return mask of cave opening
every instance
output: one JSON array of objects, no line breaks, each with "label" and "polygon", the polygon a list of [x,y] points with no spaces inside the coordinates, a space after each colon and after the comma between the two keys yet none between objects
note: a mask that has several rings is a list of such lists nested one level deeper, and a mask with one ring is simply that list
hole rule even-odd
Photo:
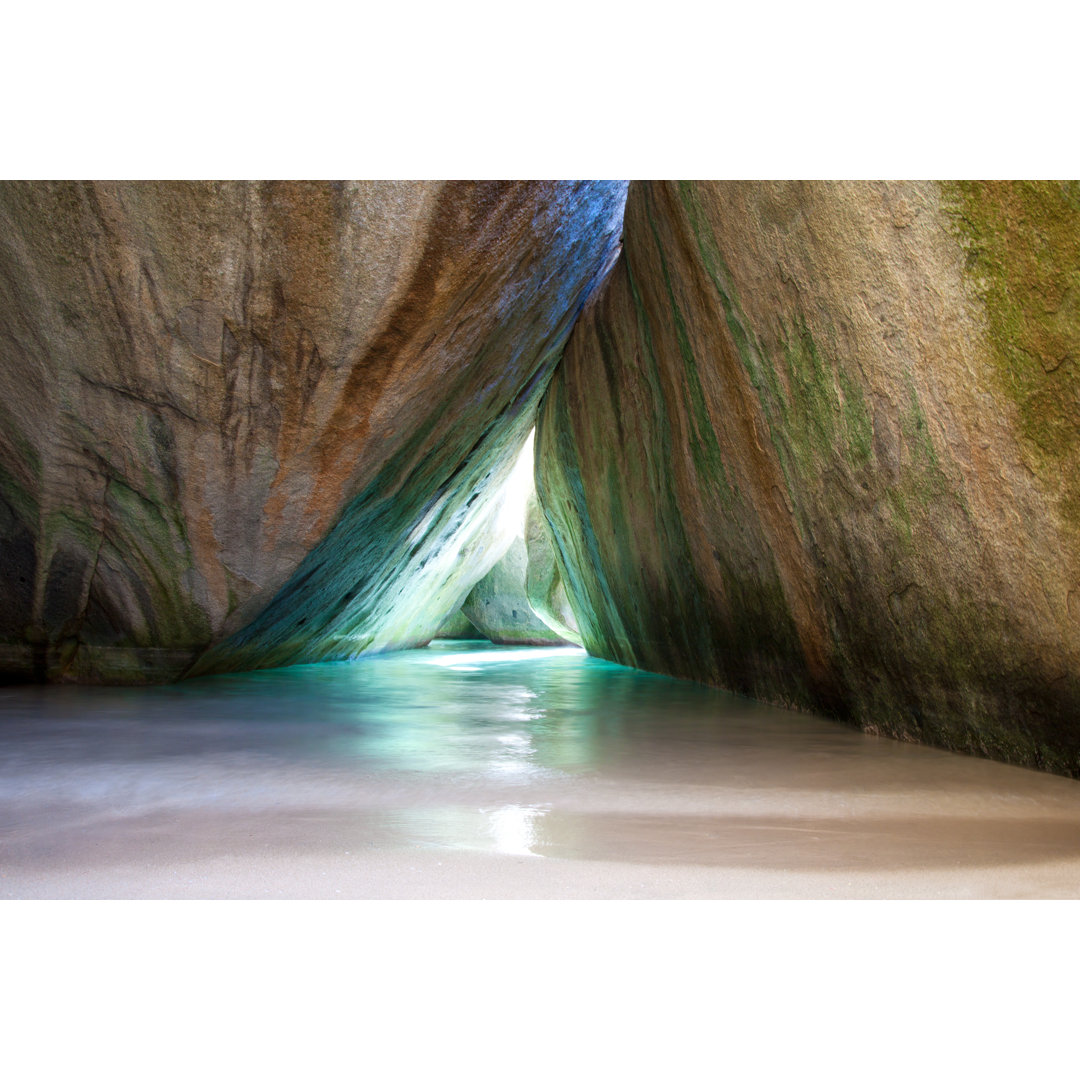
[{"label": "cave opening", "polygon": [[531,429],[495,499],[493,542],[472,555],[481,570],[460,605],[447,616],[434,635],[436,639],[483,639],[501,646],[539,646],[578,645],[576,620],[566,604],[558,615],[550,609],[551,577],[556,572],[554,544],[543,519],[543,510],[538,501],[535,482],[535,428]]}]

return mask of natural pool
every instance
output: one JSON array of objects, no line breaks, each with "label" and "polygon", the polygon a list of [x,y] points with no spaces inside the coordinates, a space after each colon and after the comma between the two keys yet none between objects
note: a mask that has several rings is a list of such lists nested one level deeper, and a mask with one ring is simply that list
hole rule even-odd
[{"label": "natural pool", "polygon": [[504,648],[477,642],[436,642],[427,648],[366,659],[209,678],[172,686],[138,689],[23,687],[0,689],[0,897],[224,897],[459,898],[1080,896],[1080,784],[1066,779],[869,736],[822,719],[756,704],[733,695],[595,660],[575,648]]}]

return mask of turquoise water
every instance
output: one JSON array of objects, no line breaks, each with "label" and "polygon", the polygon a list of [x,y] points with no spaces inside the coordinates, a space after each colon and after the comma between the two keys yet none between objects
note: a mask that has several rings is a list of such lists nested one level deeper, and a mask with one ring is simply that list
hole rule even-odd
[{"label": "turquoise water", "polygon": [[1068,780],[868,736],[823,719],[769,707],[714,690],[609,664],[573,648],[503,648],[478,642],[435,642],[429,648],[359,660],[208,678],[172,686],[134,689],[31,687],[0,689],[0,896],[100,896],[1057,895],[1080,895],[1080,785]]}]

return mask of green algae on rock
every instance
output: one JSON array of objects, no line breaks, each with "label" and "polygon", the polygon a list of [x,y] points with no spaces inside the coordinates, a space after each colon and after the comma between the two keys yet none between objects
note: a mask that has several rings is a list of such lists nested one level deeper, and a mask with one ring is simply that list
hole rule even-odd
[{"label": "green algae on rock", "polygon": [[654,183],[632,184],[626,210],[623,255],[576,325],[538,420],[537,490],[555,540],[560,574],[587,648],[597,656],[836,716],[872,731],[1080,776],[1080,563],[1076,525],[1080,401],[1073,386],[1080,311],[1072,301],[1080,275],[1080,204],[1075,186],[908,183]]},{"label": "green algae on rock", "polygon": [[128,682],[335,658],[426,642],[509,541],[494,526],[499,489],[533,423],[533,412],[579,308],[617,251],[625,184],[604,182],[138,183],[6,183],[0,184],[0,320],[5,330],[0,378],[0,558],[3,562],[0,667],[5,678]]}]

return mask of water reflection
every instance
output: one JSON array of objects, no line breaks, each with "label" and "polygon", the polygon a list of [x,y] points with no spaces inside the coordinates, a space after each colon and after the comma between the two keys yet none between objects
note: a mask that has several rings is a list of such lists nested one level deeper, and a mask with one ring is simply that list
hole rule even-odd
[{"label": "water reflection", "polygon": [[495,849],[499,853],[511,855],[540,855],[534,848],[537,843],[536,821],[546,812],[545,808],[530,806],[509,805],[493,811],[489,811],[491,833],[494,837]]},{"label": "water reflection", "polygon": [[[507,649],[489,647],[482,649],[475,648],[467,652],[454,651],[448,655],[440,654],[425,657],[423,663],[452,668],[456,670],[464,670],[466,666],[473,665],[472,670],[480,670],[482,666],[494,663],[522,663],[540,659],[549,660],[570,655],[584,660],[587,655],[584,649],[573,646],[552,646],[540,648],[517,648]],[[439,641],[428,647],[436,649],[449,647],[446,642]]]},{"label": "water reflection", "polygon": [[[172,687],[141,689],[6,688],[0,691],[0,895],[67,895],[73,881],[127,882],[121,895],[138,895],[136,882],[224,859],[241,868],[310,858],[383,896],[368,879],[372,858],[402,854],[417,875],[460,855],[495,860],[511,875],[542,861],[558,883],[574,862],[660,873],[676,889],[673,867],[728,876],[709,878],[716,889],[734,873],[837,874],[962,873],[1039,866],[1053,867],[1056,895],[1080,895],[1080,785],[1064,779],[872,737],[814,717],[769,708],[702,687],[605,664],[574,648],[511,648],[440,641],[426,649],[358,661],[207,678]],[[231,895],[228,882],[196,895]],[[467,890],[474,868],[453,885]],[[308,876],[292,896],[317,884]]]}]

